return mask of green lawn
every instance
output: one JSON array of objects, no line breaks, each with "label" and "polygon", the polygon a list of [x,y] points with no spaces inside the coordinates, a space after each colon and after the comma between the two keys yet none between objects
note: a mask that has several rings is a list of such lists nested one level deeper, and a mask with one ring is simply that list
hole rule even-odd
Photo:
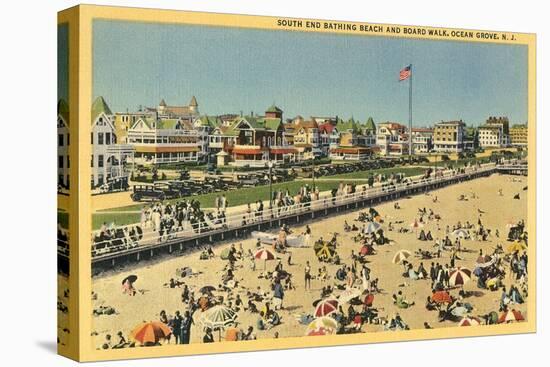
[{"label": "green lawn", "polygon": [[[386,168],[374,170],[360,171],[341,174],[330,176],[320,177],[319,180],[322,180],[323,178],[336,179],[365,179],[372,175],[376,175],[380,173],[387,175],[391,175],[393,173],[403,173],[407,176],[414,176],[419,175],[424,173],[426,169],[423,167],[392,167],[390,168]],[[430,164],[426,163],[424,164],[427,166]]]},{"label": "green lawn", "polygon": [[[369,171],[355,172],[338,175],[322,177],[316,179],[316,186],[318,186],[320,191],[329,191],[338,186],[340,182],[351,183],[364,184],[365,180],[354,180],[367,178],[371,174],[376,174],[380,173],[389,174],[396,172],[401,172],[408,176],[420,175],[426,170],[420,167],[394,167],[390,168]],[[100,228],[103,222],[110,223],[114,222],[118,225],[122,225],[140,222],[140,214],[139,212],[144,205],[149,205],[144,203],[111,209],[98,212],[93,215],[93,228],[96,229]],[[229,191],[225,192],[229,206],[236,206],[254,202],[260,199],[265,200],[269,200],[269,185],[255,187]],[[275,184],[273,184],[273,190],[284,190],[288,189],[292,194],[296,193],[302,185],[308,184],[311,186],[312,182],[311,179],[306,179]],[[213,207],[215,198],[223,193],[206,194],[193,196],[192,198],[199,201],[202,207]],[[177,199],[168,201],[174,203]],[[328,178],[332,180],[323,180],[323,178]]]}]

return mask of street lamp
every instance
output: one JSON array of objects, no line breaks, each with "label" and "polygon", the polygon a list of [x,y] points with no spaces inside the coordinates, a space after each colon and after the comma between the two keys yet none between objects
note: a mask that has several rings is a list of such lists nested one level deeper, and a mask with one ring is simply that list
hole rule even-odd
[{"label": "street lamp", "polygon": [[270,211],[272,208],[273,197],[272,190],[272,173],[273,163],[270,159],[268,162],[269,174],[269,190],[270,194],[269,199],[269,205]]}]

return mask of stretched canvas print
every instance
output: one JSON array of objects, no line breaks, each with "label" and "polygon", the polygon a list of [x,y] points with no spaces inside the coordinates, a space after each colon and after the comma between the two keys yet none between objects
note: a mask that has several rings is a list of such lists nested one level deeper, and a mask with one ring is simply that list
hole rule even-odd
[{"label": "stretched canvas print", "polygon": [[78,6],[58,13],[58,342],[60,354],[82,361],[180,355],[535,332],[535,36],[531,34],[349,22],[91,6]]}]

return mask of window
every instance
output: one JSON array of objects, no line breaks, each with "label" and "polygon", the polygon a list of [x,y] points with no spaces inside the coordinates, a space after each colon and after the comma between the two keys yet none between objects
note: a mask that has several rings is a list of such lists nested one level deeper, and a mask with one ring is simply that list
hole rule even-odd
[{"label": "window", "polygon": [[100,168],[104,167],[104,156],[102,155],[98,155],[98,167]]},{"label": "window", "polygon": [[70,135],[71,134],[67,133],[67,146],[71,145],[70,144]]},{"label": "window", "polygon": [[94,135],[92,131],[91,136],[91,143],[93,146],[94,142]]},{"label": "window", "polygon": [[62,156],[58,156],[58,168],[63,168],[64,166],[64,157]]},{"label": "window", "polygon": [[70,157],[68,154],[66,158],[67,164],[67,168],[70,168]]},{"label": "window", "polygon": [[103,145],[104,141],[104,134],[102,133],[98,133],[98,145]]},{"label": "window", "polygon": [[105,144],[109,145],[110,143],[111,145],[111,133],[105,133]]},{"label": "window", "polygon": [[91,158],[91,166],[93,169],[94,165],[94,157],[92,153]]},{"label": "window", "polygon": [[58,146],[64,146],[64,138],[63,134],[58,134]]}]

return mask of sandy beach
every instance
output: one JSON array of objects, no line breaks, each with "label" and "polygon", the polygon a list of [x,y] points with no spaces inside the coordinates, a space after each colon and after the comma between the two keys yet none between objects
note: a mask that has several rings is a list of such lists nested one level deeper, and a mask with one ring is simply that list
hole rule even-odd
[{"label": "sandy beach", "polygon": [[[387,202],[375,208],[380,214],[385,235],[391,240],[390,244],[375,247],[377,254],[367,257],[372,278],[378,278],[381,293],[375,294],[374,304],[382,318],[391,318],[397,311],[410,329],[423,328],[426,321],[432,328],[457,327],[457,322],[449,321],[439,322],[437,312],[425,309],[425,299],[431,295],[430,279],[413,280],[403,277],[403,266],[391,262],[397,250],[406,249],[413,253],[418,249],[434,251],[434,241],[420,241],[410,225],[418,216],[418,208],[430,209],[441,217],[439,224],[434,220],[426,222],[423,229],[431,232],[434,238],[444,238],[446,225],[453,227],[457,222],[477,224],[480,217],[485,228],[492,229],[488,241],[462,240],[462,250],[455,264],[473,270],[481,248],[484,254],[492,254],[498,243],[507,248],[508,225],[527,218],[527,192],[523,190],[527,183],[526,177],[499,175],[495,174],[487,178],[482,178],[434,191],[428,194],[399,199],[399,210],[394,207],[395,202]],[[93,344],[99,349],[108,333],[114,337],[120,330],[127,339],[133,327],[144,321],[159,320],[159,314],[162,309],[171,317],[177,309],[182,313],[189,307],[181,302],[181,289],[162,286],[176,276],[176,268],[190,267],[197,274],[181,279],[199,296],[198,289],[207,285],[218,287],[227,261],[217,256],[208,260],[199,260],[199,251],[185,255],[167,259],[157,263],[146,263],[121,272],[105,273],[93,279],[93,307],[110,306],[116,310],[116,314],[93,316]],[[307,327],[296,320],[297,314],[314,312],[313,302],[320,298],[322,286],[342,284],[334,279],[338,265],[319,263],[312,248],[291,248],[293,265],[287,265],[287,254],[278,254],[286,271],[291,273],[296,290],[286,290],[282,310],[278,311],[283,320],[281,324],[269,330],[256,330],[258,315],[242,310],[238,311],[237,327],[245,330],[252,325],[258,339],[275,337],[303,336]],[[351,250],[357,253],[361,246],[352,239],[358,232],[344,232],[344,221],[361,226],[357,220],[360,210],[308,223],[312,231],[312,243],[320,237],[328,240],[334,231],[339,233],[337,251],[342,263],[351,264]],[[257,260],[255,272],[250,269],[249,259],[236,261],[235,277],[239,282],[232,294],[239,294],[246,306],[246,291],[260,289],[271,294],[270,280],[258,277],[263,270],[264,263]],[[472,295],[463,300],[474,307],[471,316],[480,316],[498,310],[502,290],[478,289],[474,276],[464,287],[464,291],[471,291]],[[304,267],[309,260],[315,277],[320,267],[327,266],[329,279],[324,281],[313,278],[310,291],[304,289]],[[425,260],[413,256],[408,259],[416,270],[422,260],[427,271],[432,261],[446,264],[450,262],[450,251],[444,251],[439,259]],[[133,273],[139,278],[134,285],[138,292],[134,297],[122,293],[121,280]],[[191,343],[202,342],[204,331],[199,321],[201,310],[194,313],[195,324],[191,327]],[[414,305],[406,309],[400,309],[393,303],[392,295],[400,290]],[[364,324],[361,332],[381,332],[384,327],[379,324]],[[255,238],[242,241],[244,252],[255,249]],[[527,298],[523,304],[515,304],[513,308],[520,311],[527,318]],[[514,282],[508,268],[503,282],[507,289]],[[216,245],[214,249],[216,256],[233,242]],[[304,232],[305,224],[289,228],[296,234]],[[266,266],[271,272],[278,261],[267,261]],[[214,295],[227,297],[227,292],[214,291]],[[459,288],[449,290],[452,296],[457,297]],[[409,229],[407,233],[399,233],[400,226]],[[388,223],[393,222],[394,230],[388,231]],[[459,201],[461,193],[467,200]],[[520,199],[512,199],[519,192]],[[335,297],[343,291],[335,290]],[[342,309],[347,310],[349,305],[345,304]],[[497,229],[501,236],[494,236]]]}]

